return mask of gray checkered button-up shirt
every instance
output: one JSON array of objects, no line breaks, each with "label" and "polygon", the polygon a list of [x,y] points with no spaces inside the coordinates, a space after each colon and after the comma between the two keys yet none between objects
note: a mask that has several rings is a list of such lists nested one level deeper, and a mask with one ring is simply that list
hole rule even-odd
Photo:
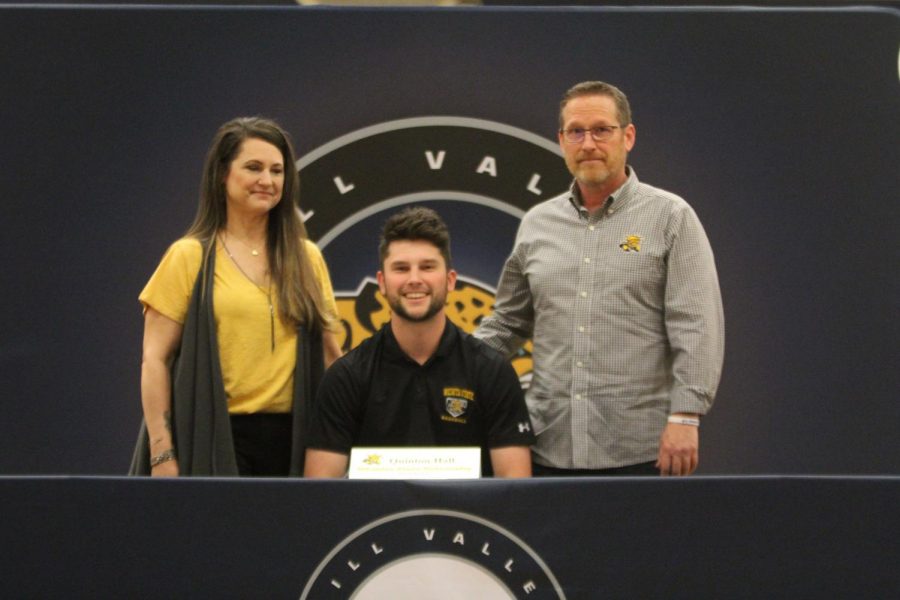
[{"label": "gray checkered button-up shirt", "polygon": [[628,181],[593,215],[582,207],[575,184],[571,191],[537,205],[524,216],[514,246],[501,274],[494,313],[483,321],[474,335],[510,356],[529,338],[533,339],[534,372],[526,398],[537,435],[535,462],[560,468],[597,469],[625,466],[655,460],[667,415],[677,412],[705,414],[712,404],[719,381],[724,351],[724,318],[714,258],[705,233],[693,209],[680,197],[640,182],[630,167]]}]

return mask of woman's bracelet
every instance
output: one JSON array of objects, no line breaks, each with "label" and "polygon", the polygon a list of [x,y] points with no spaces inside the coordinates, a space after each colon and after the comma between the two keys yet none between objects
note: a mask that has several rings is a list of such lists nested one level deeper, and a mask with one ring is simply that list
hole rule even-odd
[{"label": "woman's bracelet", "polygon": [[174,449],[171,448],[155,456],[150,459],[150,467],[151,469],[163,463],[177,459]]}]

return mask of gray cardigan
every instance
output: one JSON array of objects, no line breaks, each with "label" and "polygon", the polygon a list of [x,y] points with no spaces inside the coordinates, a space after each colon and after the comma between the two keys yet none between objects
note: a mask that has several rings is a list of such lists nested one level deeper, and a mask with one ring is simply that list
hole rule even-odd
[{"label": "gray cardigan", "polygon": [[[180,347],[172,366],[172,411],[173,439],[181,476],[237,476],[238,472],[221,369],[213,310],[213,276],[215,269],[215,252],[209,252],[205,269],[201,267],[192,294],[185,320]],[[290,476],[303,476],[308,407],[313,401],[324,370],[324,362],[321,330],[317,327],[311,332],[302,326],[298,328],[297,359],[294,374],[293,405],[293,425]],[[149,475],[149,440],[143,420],[129,470],[129,475]],[[210,240],[203,243],[205,256]]]}]

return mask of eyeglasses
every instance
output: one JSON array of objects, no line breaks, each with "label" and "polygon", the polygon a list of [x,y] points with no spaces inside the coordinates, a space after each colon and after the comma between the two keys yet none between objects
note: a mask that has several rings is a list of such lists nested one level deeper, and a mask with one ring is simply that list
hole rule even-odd
[{"label": "eyeglasses", "polygon": [[587,133],[590,132],[592,139],[596,142],[604,142],[610,140],[616,129],[622,129],[622,126],[597,126],[589,129],[581,128],[576,128],[560,130],[560,132],[567,143],[578,144],[583,142]]}]

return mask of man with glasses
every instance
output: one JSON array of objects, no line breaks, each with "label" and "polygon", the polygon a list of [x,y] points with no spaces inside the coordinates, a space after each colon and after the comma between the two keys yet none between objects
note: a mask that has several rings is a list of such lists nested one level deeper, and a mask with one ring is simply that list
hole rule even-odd
[{"label": "man with glasses", "polygon": [[569,191],[534,207],[524,216],[512,251],[501,274],[494,313],[483,321],[474,335],[511,357],[529,337],[533,340],[534,372],[526,397],[537,438],[532,457],[534,475],[689,475],[698,465],[700,417],[711,407],[719,381],[724,351],[724,319],[714,259],[706,234],[691,206],[676,195],[641,182],[626,161],[637,137],[627,97],[617,87],[600,81],[577,83],[564,94],[560,107],[559,143],[574,181]]}]

